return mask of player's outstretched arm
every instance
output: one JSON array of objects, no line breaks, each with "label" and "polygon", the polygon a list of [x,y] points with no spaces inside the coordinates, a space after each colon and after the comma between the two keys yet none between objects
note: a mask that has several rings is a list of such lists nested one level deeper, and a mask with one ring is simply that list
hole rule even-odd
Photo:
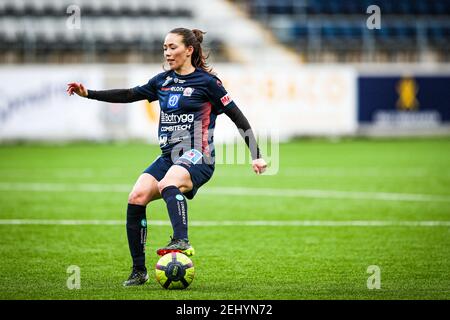
[{"label": "player's outstretched arm", "polygon": [[225,114],[233,121],[239,130],[240,134],[244,139],[251,153],[252,159],[252,165],[253,171],[257,174],[263,173],[266,169],[267,165],[264,159],[263,159],[255,137],[250,125],[247,119],[242,112],[237,106],[233,106],[235,107],[225,110]]},{"label": "player's outstretched arm", "polygon": [[69,95],[73,95],[74,93],[80,96],[101,101],[116,103],[129,103],[146,99],[143,95],[130,88],[131,89],[117,89],[96,91],[87,89],[80,83],[69,83],[66,91],[67,91]]}]

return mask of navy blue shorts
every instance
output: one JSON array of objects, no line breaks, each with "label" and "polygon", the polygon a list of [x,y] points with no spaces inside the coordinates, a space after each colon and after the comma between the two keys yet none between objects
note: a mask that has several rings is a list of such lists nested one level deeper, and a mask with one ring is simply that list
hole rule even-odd
[{"label": "navy blue shorts", "polygon": [[193,189],[183,194],[189,199],[193,199],[199,188],[208,181],[209,181],[213,174],[215,167],[214,163],[210,164],[200,161],[202,157],[200,152],[193,150],[186,152],[186,153],[174,162],[173,163],[170,154],[160,156],[147,168],[143,172],[151,175],[158,181],[162,180],[171,166],[174,165],[179,165],[187,169],[190,174],[193,185]]}]

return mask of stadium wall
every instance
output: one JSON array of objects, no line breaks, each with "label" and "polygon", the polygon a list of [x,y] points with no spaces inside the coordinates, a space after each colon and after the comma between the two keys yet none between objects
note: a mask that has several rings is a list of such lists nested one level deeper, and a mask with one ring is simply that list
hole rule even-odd
[{"label": "stadium wall", "polygon": [[[282,141],[297,136],[386,135],[432,133],[449,133],[450,92],[447,88],[450,81],[450,70],[424,74],[411,68],[395,70],[390,69],[369,71],[350,66],[330,65],[309,65],[285,69],[268,66],[261,68],[225,64],[214,67],[232,97],[249,119],[258,135],[271,136],[276,135]],[[123,65],[29,66],[9,66],[0,68],[0,80],[5,85],[1,88],[0,117],[0,140],[42,140],[47,141],[92,140],[102,141],[138,139],[158,143],[157,130],[159,115],[159,104],[142,101],[127,105],[107,103],[67,96],[65,89],[68,82],[81,82],[90,89],[126,88],[144,84],[155,74],[162,71],[161,65]],[[220,143],[240,139],[234,125],[225,115],[217,123],[215,140]]]}]

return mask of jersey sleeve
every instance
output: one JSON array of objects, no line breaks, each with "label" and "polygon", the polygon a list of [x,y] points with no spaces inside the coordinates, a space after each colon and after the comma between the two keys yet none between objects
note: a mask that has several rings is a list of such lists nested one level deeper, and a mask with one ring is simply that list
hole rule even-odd
[{"label": "jersey sleeve", "polygon": [[222,82],[218,78],[214,76],[209,80],[208,85],[208,93],[210,101],[212,104],[214,112],[219,115],[227,110],[232,108],[236,106],[236,105],[226,90],[223,86]]},{"label": "jersey sleeve", "polygon": [[147,84],[146,84],[132,88],[135,92],[144,96],[150,102],[157,100],[158,100],[158,97],[157,92],[158,94],[157,82],[159,78],[159,75],[156,75],[156,76],[150,79]]}]

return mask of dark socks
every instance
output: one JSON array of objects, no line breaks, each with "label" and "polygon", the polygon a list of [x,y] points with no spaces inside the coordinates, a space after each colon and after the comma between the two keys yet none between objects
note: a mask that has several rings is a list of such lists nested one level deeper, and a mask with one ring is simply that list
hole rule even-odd
[{"label": "dark socks", "polygon": [[133,204],[128,204],[127,213],[127,221],[126,225],[129,247],[133,262],[133,268],[140,270],[146,270],[145,265],[145,248],[147,232],[146,210],[146,206],[137,205]]},{"label": "dark socks", "polygon": [[187,208],[187,202],[184,196],[177,187],[172,185],[164,188],[161,193],[162,196],[167,205],[168,213],[170,218],[174,233],[172,238],[179,239],[188,239]]}]

